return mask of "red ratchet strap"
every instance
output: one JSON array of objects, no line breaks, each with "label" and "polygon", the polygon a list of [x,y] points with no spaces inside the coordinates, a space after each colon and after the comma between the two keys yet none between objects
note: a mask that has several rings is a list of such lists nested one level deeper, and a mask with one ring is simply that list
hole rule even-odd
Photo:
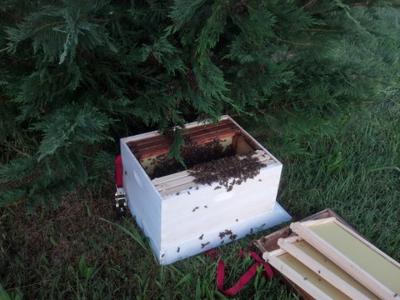
[{"label": "red ratchet strap", "polygon": [[[264,261],[255,251],[251,251],[247,254],[255,261],[253,265],[245,272],[233,286],[227,289],[224,289],[225,269],[225,265],[224,261],[220,258],[218,262],[216,274],[216,281],[218,290],[227,296],[234,296],[240,292],[249,282],[256,274],[259,266],[262,266],[264,270],[263,274],[267,279],[272,279],[273,275],[273,271],[269,264]],[[241,250],[239,254],[242,258],[244,256],[244,252]],[[213,256],[215,257],[213,252]]]},{"label": "red ratchet strap", "polygon": [[115,158],[115,183],[118,189],[123,187],[123,171],[122,160],[121,155],[117,155]]},{"label": "red ratchet strap", "polygon": [[127,211],[128,205],[126,195],[123,186],[123,168],[121,155],[117,155],[115,158],[115,177],[116,191],[114,197],[115,195],[115,205],[117,217],[119,218],[125,215]]}]

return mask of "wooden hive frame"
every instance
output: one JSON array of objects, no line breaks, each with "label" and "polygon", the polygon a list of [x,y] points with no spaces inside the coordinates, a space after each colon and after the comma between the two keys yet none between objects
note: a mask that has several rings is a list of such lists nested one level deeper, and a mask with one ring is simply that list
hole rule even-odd
[{"label": "wooden hive frame", "polygon": [[[161,195],[166,195],[178,192],[191,186],[192,186],[195,179],[190,173],[190,172],[185,170],[180,172],[158,178],[153,179],[152,181],[155,186]],[[262,163],[266,165],[271,158],[267,155],[261,150],[256,150],[255,154],[251,156],[258,159]]]},{"label": "wooden hive frame", "polygon": [[[275,250],[280,249],[278,243],[278,239],[290,237],[295,235],[292,231],[289,226],[287,226],[280,229],[262,237],[258,239],[253,242],[254,246],[262,253],[267,252],[271,252]],[[327,208],[323,210],[307,217],[302,219],[301,221],[316,220],[330,217],[334,217],[342,223],[351,228],[355,229],[342,218],[335,212],[331,208]],[[281,278],[283,282],[287,284],[289,288],[290,288],[304,299],[308,300],[312,300],[315,298],[310,295],[303,289],[284,275],[282,275]]]},{"label": "wooden hive frame", "polygon": [[[240,129],[235,126],[235,124],[228,119],[225,119],[218,122],[195,127],[184,128],[182,135],[187,141],[195,145],[202,145],[211,142],[215,139],[231,138],[240,133]],[[143,136],[143,138],[135,141],[129,142],[129,146],[139,160],[143,160],[147,158],[168,154],[172,142],[171,138],[165,135],[158,135],[154,136],[149,134],[148,136]]]},{"label": "wooden hive frame", "polygon": [[[238,155],[243,154],[249,151],[256,151],[252,156],[257,158],[262,163],[266,165],[278,162],[273,156],[261,149],[256,141],[244,131],[230,118],[222,118],[218,123],[209,123],[199,126],[191,127],[190,125],[185,128],[182,133],[186,141],[194,145],[202,145],[210,143],[216,140],[222,140],[231,139],[233,147]],[[147,159],[155,158],[164,155],[168,154],[172,141],[168,136],[149,134],[141,139],[130,142],[128,144],[135,156],[142,162]],[[192,186],[195,179],[187,170],[152,179],[153,183],[162,196],[175,193]]]},{"label": "wooden hive frame", "polygon": [[318,274],[325,280],[332,285],[338,288],[342,292],[352,299],[362,300],[375,299],[380,299],[355,280],[344,271],[331,261],[329,260],[314,248],[308,244],[298,236],[293,236],[288,238],[282,238],[278,240],[278,244],[282,250],[284,250],[292,256],[300,261],[317,274]]},{"label": "wooden hive frame", "polygon": [[311,297],[320,300],[332,300],[351,299],[338,289],[325,280],[317,273],[314,272],[283,249],[278,249],[271,252],[266,252],[263,254],[263,258],[281,273],[298,286]]},{"label": "wooden hive frame", "polygon": [[[293,223],[289,226],[293,231],[322,253],[358,281],[379,297],[386,300],[400,299],[399,291],[400,289],[400,264],[365,239],[354,231],[334,218],[326,218],[324,219]],[[329,241],[317,233],[322,228],[326,228],[326,226],[334,226],[342,236],[340,241],[335,233]],[[370,273],[371,269],[364,262],[363,254],[374,258],[369,260],[369,263],[379,260],[380,263],[375,265],[376,270],[373,275]],[[357,249],[357,254],[353,253],[351,249]],[[393,273],[388,277],[383,274],[391,274],[386,272]],[[347,241],[352,241],[352,245]],[[343,245],[339,249],[338,245]],[[381,279],[385,277],[387,281]],[[392,280],[397,280],[397,284]]]}]

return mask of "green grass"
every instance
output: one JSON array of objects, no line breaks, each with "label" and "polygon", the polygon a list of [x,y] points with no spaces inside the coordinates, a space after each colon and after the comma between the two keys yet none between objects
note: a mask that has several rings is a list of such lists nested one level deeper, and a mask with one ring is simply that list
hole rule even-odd
[{"label": "green grass", "polygon": [[[155,262],[145,240],[130,218],[118,223],[124,230],[104,220],[114,221],[110,206],[112,202],[112,186],[102,191],[93,192],[81,191],[66,198],[60,207],[52,211],[41,209],[31,213],[21,206],[0,210],[0,281],[10,298],[22,295],[27,299],[159,299],[221,299],[225,298],[215,290],[215,274],[216,262],[202,254],[166,267],[160,267]],[[300,110],[296,112],[282,112],[268,119],[268,123],[244,124],[282,160],[285,165],[280,194],[280,202],[298,219],[328,207],[332,208],[380,248],[396,259],[400,259],[400,126],[400,103],[388,101],[380,104],[367,104],[342,111],[319,116]],[[236,299],[296,299],[296,295],[289,290],[277,279],[268,282],[259,274]],[[234,282],[251,264],[250,259],[241,259],[237,254],[240,248],[246,248],[252,240],[270,232],[266,231],[221,248],[221,254],[228,266],[228,285]],[[0,291],[0,299],[6,295]]]}]

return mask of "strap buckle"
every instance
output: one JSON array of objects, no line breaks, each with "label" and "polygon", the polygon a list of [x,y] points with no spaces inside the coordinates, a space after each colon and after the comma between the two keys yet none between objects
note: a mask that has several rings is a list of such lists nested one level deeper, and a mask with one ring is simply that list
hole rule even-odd
[{"label": "strap buckle", "polygon": [[117,189],[115,195],[115,206],[116,212],[118,217],[122,217],[122,216],[126,215],[127,211],[127,201],[126,194],[123,188],[117,187]]}]

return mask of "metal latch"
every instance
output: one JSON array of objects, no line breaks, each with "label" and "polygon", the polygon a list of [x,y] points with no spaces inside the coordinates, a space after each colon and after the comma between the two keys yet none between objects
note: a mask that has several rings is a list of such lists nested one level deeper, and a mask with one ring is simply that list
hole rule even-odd
[{"label": "metal latch", "polygon": [[118,217],[122,217],[122,216],[126,215],[127,209],[127,201],[126,194],[123,188],[117,187],[117,189],[115,195],[115,206],[116,212]]}]

